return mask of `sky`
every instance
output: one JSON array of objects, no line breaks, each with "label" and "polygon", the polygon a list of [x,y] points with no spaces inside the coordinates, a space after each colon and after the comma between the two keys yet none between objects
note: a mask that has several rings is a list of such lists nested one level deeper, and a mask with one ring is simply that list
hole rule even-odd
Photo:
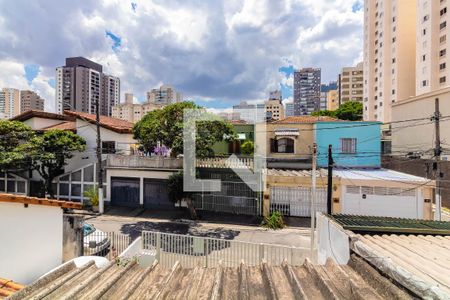
[{"label": "sky", "polygon": [[322,82],[334,81],[343,66],[351,66],[362,60],[363,36],[363,0],[216,0],[212,1],[196,0],[107,0],[91,1],[55,0],[0,0],[0,86],[34,90],[46,100],[46,110],[52,111],[54,107],[55,68],[64,65],[66,57],[83,56],[103,65],[105,73],[121,77],[121,101],[125,92],[132,92],[138,101],[144,101],[146,91],[164,84],[171,84],[188,99],[207,107],[223,109],[243,101],[253,102],[265,100],[271,90],[281,89],[285,100],[292,101],[293,70],[304,67],[322,67]]}]

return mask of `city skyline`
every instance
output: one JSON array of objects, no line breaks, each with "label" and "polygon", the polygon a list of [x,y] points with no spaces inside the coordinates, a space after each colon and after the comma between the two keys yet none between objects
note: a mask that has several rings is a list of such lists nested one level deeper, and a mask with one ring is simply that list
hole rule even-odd
[{"label": "city skyline", "polygon": [[[0,4],[3,21],[0,26],[4,34],[0,48],[0,65],[3,71],[0,77],[0,86],[34,90],[47,101],[47,110],[54,97],[55,68],[61,65],[66,57],[82,56],[102,64],[106,73],[122,78],[121,98],[123,102],[125,92],[132,92],[140,102],[144,102],[146,92],[163,84],[170,84],[183,93],[186,99],[191,99],[203,106],[222,108],[231,107],[243,100],[250,101],[266,99],[270,90],[281,89],[285,100],[291,98],[292,68],[319,67],[323,69],[323,82],[334,80],[342,67],[355,65],[362,57],[362,1],[337,1],[330,3],[323,1],[287,1],[282,3],[265,1],[238,3],[206,3],[194,6],[191,2],[167,2],[163,4],[148,2],[107,2],[96,4],[69,4],[63,1],[47,5],[43,2],[31,4],[19,1],[12,6],[7,3]],[[16,26],[24,13],[36,16],[32,26]],[[27,47],[25,41],[33,43],[33,47]],[[43,5],[49,9],[42,10]],[[147,30],[141,29],[151,25]]]}]

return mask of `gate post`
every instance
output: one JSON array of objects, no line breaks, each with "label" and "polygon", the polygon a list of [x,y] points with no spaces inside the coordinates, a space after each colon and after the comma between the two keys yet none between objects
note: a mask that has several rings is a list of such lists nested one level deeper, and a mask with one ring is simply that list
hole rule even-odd
[{"label": "gate post", "polygon": [[209,248],[208,244],[209,244],[207,239],[203,238],[204,244],[205,261],[205,267],[208,268],[208,262]]},{"label": "gate post", "polygon": [[156,258],[160,264],[160,258],[161,254],[160,256],[161,248],[161,233],[159,232],[157,232],[156,237]]},{"label": "gate post", "polygon": [[259,263],[261,263],[263,261],[264,257],[264,244],[260,243],[259,248]]}]

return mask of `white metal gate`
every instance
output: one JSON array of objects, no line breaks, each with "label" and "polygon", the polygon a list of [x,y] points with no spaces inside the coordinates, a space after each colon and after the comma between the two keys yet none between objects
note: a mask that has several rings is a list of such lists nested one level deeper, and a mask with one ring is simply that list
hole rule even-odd
[{"label": "white metal gate", "polygon": [[[286,216],[311,217],[311,199],[312,197],[311,188],[307,187],[285,187],[275,186],[270,188],[270,208],[271,212],[275,211],[279,211]],[[316,191],[316,199],[315,208],[317,212],[327,212],[327,190],[324,188],[318,188]]]}]

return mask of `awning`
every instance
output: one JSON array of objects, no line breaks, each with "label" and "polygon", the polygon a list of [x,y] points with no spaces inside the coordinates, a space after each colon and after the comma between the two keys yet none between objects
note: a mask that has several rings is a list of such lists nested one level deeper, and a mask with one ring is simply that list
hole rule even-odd
[{"label": "awning", "polygon": [[275,136],[299,136],[299,131],[298,129],[294,129],[285,128],[281,129],[276,129],[275,132]]}]

